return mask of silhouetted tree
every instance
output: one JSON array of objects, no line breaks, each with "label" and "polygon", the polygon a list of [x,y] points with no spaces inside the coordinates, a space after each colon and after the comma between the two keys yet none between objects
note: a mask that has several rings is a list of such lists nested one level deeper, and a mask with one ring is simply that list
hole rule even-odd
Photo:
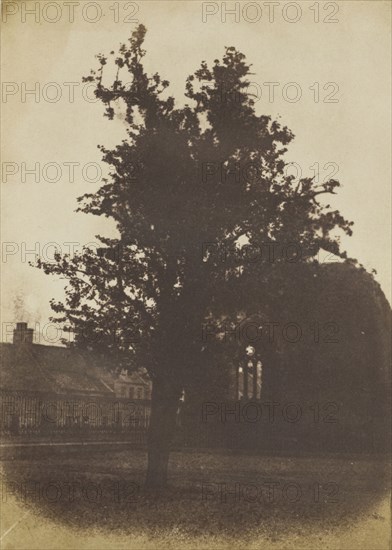
[{"label": "silhouetted tree", "polygon": [[[149,442],[147,484],[153,486],[165,484],[178,400],[184,388],[203,382],[206,365],[213,364],[217,341],[202,342],[202,327],[208,318],[218,320],[223,313],[236,319],[240,298],[236,294],[239,281],[255,275],[253,264],[244,260],[222,261],[222,251],[235,248],[240,238],[252,246],[262,242],[296,243],[301,250],[303,262],[310,261],[320,247],[343,257],[338,241],[330,235],[337,227],[350,234],[350,224],[339,213],[321,205],[318,196],[334,193],[339,184],[335,179],[317,186],[309,177],[294,185],[294,178],[285,175],[283,155],[294,134],[269,117],[256,115],[252,97],[248,92],[250,67],[243,54],[228,46],[222,59],[214,61],[211,68],[206,62],[186,81],[186,96],[190,103],[176,108],[174,99],[165,92],[169,84],[157,74],[148,77],[143,67],[145,27],[141,25],[113,59],[116,71],[113,83],[106,74],[109,57],[98,55],[99,68],[83,80],[96,83],[96,96],[106,105],[105,116],[113,120],[116,106],[125,108],[128,137],[112,150],[101,147],[104,161],[111,166],[110,176],[96,193],[79,198],[81,212],[112,218],[118,228],[119,239],[100,239],[110,253],[98,257],[92,250],[72,257],[58,257],[55,264],[37,263],[48,273],[61,275],[69,281],[65,302],[51,304],[60,322],[70,322],[76,334],[75,346],[87,346],[83,331],[97,336],[91,346],[102,349],[124,363],[133,354],[137,363],[146,367],[153,381]],[[266,280],[275,280],[279,262],[265,264],[256,274]],[[252,296],[241,290],[243,310],[252,305]],[[140,334],[140,343],[132,342],[136,334]]]}]

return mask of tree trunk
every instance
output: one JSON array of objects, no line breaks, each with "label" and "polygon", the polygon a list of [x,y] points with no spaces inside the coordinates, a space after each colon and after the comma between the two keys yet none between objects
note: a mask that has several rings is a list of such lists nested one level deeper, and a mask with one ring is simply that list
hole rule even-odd
[{"label": "tree trunk", "polygon": [[161,488],[167,485],[168,464],[171,446],[176,426],[176,415],[182,390],[176,383],[172,384],[169,381],[157,379],[153,381],[151,412],[148,439],[148,462],[146,482],[146,487],[151,488]]}]

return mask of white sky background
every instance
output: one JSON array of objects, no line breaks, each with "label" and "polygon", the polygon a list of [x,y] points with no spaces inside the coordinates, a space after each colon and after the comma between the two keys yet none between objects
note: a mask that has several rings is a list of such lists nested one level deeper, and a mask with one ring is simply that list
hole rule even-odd
[{"label": "white sky background", "polygon": [[[354,223],[354,237],[342,239],[343,247],[369,269],[377,269],[376,278],[390,301],[390,184],[391,180],[390,135],[390,2],[338,2],[337,24],[321,22],[332,9],[324,10],[320,1],[320,23],[314,23],[313,2],[301,2],[302,14],[298,22],[290,23],[283,18],[284,1],[277,7],[273,23],[268,22],[268,8],[258,1],[263,11],[261,19],[254,23],[248,23],[240,13],[239,23],[230,15],[222,22],[221,3],[213,3],[220,11],[202,23],[202,2],[138,1],[137,19],[147,27],[145,64],[149,72],[157,72],[171,83],[170,92],[184,104],[184,80],[206,60],[211,63],[224,53],[224,46],[236,46],[253,65],[253,81],[261,87],[262,95],[256,106],[258,114],[280,115],[282,123],[288,126],[296,136],[285,157],[301,166],[303,176],[313,174],[309,167],[318,161],[322,179],[326,174],[322,166],[331,161],[340,167],[337,176],[343,187],[327,201]],[[64,281],[57,281],[28,265],[34,254],[24,255],[24,247],[51,255],[54,248],[44,248],[47,243],[55,241],[64,252],[69,251],[66,242],[89,243],[97,233],[114,236],[112,224],[107,220],[75,213],[76,197],[100,187],[82,178],[81,167],[90,162],[100,163],[102,157],[96,145],[115,146],[125,135],[125,127],[120,118],[112,122],[103,117],[103,105],[83,99],[81,78],[98,66],[95,54],[116,51],[120,43],[126,41],[136,24],[114,22],[115,12],[109,8],[116,2],[98,2],[103,16],[94,24],[82,19],[83,0],[75,8],[75,22],[69,23],[67,9],[61,1],[62,15],[57,23],[44,21],[44,1],[40,3],[39,24],[31,14],[22,22],[21,3],[10,2],[19,10],[3,26],[2,50],[3,82],[15,82],[17,93],[2,98],[2,163],[18,163],[18,173],[2,180],[2,242],[8,244],[2,255],[2,340],[6,340],[5,324],[23,320],[44,325],[51,314],[49,299],[62,297]],[[283,100],[282,87],[289,82],[296,82],[302,90],[302,97],[296,104]],[[48,183],[42,173],[44,164],[56,161],[62,168],[62,176],[57,183]],[[57,103],[46,102],[42,86],[54,81],[61,86],[61,97]],[[38,183],[28,174],[25,184],[21,182],[21,162],[31,169],[38,161],[41,171]],[[333,89],[324,90],[323,85],[329,82],[339,84],[338,103],[324,103],[322,99]],[[22,82],[31,90],[38,81],[41,88],[37,103],[30,93],[23,103]],[[65,162],[77,162],[81,165],[75,168],[75,182],[71,184]],[[73,104],[69,100],[69,90],[63,82],[79,82]],[[124,2],[118,2],[120,22],[133,11]],[[265,82],[280,82],[271,103]],[[317,104],[309,85],[319,82],[321,99]],[[46,91],[52,98],[56,93],[53,87]],[[54,19],[54,11],[47,11],[47,17]],[[286,11],[288,18],[294,18],[294,11]],[[86,17],[94,18],[93,7]],[[227,8],[233,7],[235,2],[227,2]],[[249,18],[255,14],[249,7]]]}]

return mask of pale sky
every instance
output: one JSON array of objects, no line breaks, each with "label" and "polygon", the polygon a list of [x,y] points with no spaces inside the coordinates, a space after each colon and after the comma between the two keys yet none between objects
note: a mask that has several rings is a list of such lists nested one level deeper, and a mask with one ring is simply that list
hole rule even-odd
[{"label": "pale sky", "polygon": [[[97,145],[114,146],[125,136],[124,125],[119,117],[114,123],[103,117],[103,104],[88,101],[92,91],[82,89],[81,77],[97,66],[95,53],[108,53],[128,38],[136,26],[136,22],[123,22],[124,18],[136,19],[148,29],[145,45],[147,69],[169,80],[171,93],[183,104],[185,78],[205,60],[211,62],[224,53],[224,46],[236,46],[253,65],[255,88],[262,94],[256,108],[258,114],[271,114],[292,130],[296,136],[285,158],[300,165],[303,175],[314,176],[315,163],[319,163],[321,180],[334,170],[343,187],[328,202],[354,223],[354,237],[342,239],[343,248],[367,267],[377,271],[376,279],[390,301],[391,232],[390,228],[391,170],[390,109],[390,2],[331,2],[329,8],[320,3],[319,23],[314,21],[317,14],[309,9],[315,2],[300,2],[301,13],[281,2],[275,9],[271,23],[266,2],[240,2],[238,16],[227,14],[226,23],[222,19],[221,2],[208,2],[206,22],[202,21],[202,1],[141,1],[137,3],[94,2],[97,7],[81,8],[90,2],[75,2],[74,22],[69,22],[68,9],[62,1],[57,2],[61,9],[57,13],[42,0],[37,16],[22,13],[22,2],[10,2],[2,32],[2,170],[2,340],[6,340],[6,324],[22,320],[44,326],[51,314],[49,299],[63,296],[63,281],[58,281],[27,265],[33,254],[25,254],[25,250],[34,250],[47,256],[54,254],[50,241],[67,253],[71,242],[85,244],[93,241],[96,234],[113,235],[113,227],[108,220],[75,213],[76,197],[99,188],[99,183],[92,183],[98,163],[105,171]],[[33,168],[39,162],[38,181],[24,171]],[[274,97],[269,96],[270,82],[277,82]],[[23,93],[37,84],[37,96]],[[63,83],[81,83],[74,87],[74,102],[70,101],[72,85]],[[74,182],[70,181],[70,163],[74,163]],[[60,167],[57,180],[54,166],[47,163],[57,163]],[[297,102],[290,102],[297,92],[302,95]],[[335,23],[322,22],[325,18],[338,19]],[[234,7],[235,2],[227,2],[227,7]],[[319,101],[314,100],[318,89]]]}]

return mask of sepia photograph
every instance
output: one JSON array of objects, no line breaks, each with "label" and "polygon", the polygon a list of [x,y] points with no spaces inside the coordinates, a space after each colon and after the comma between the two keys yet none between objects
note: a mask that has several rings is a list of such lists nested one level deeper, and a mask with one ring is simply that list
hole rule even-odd
[{"label": "sepia photograph", "polygon": [[6,550],[230,550],[391,550],[391,543],[391,84],[391,3],[387,0],[208,1],[194,0],[3,0],[1,4],[1,149],[0,548]]}]

